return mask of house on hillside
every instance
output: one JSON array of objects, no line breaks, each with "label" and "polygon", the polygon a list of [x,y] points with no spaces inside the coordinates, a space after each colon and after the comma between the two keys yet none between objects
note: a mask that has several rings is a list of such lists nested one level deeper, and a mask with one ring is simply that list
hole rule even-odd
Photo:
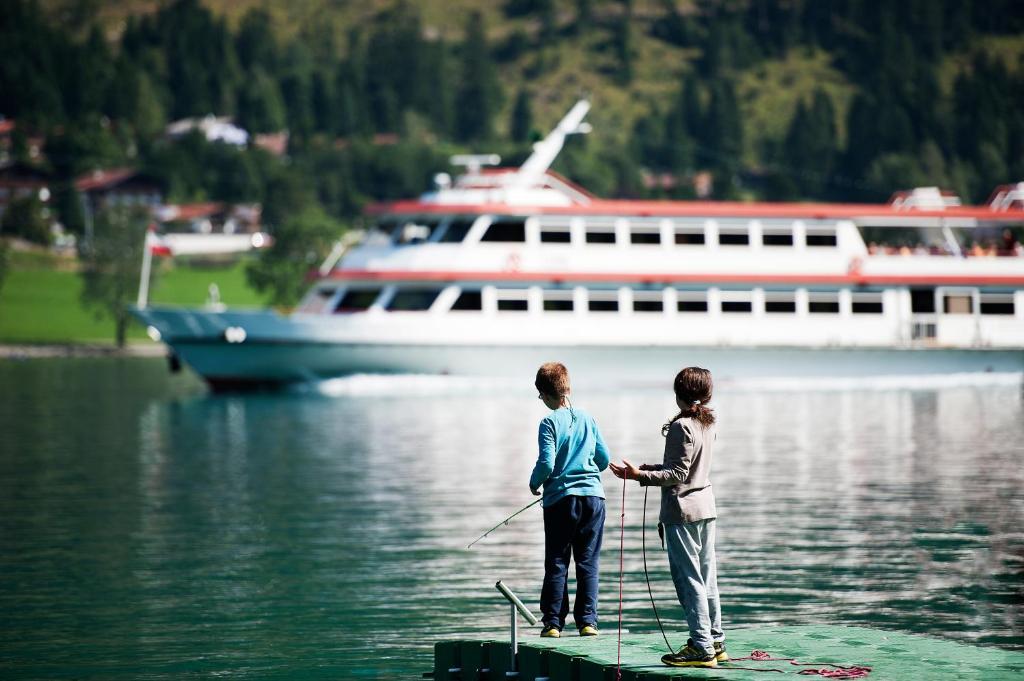
[{"label": "house on hillside", "polygon": [[51,194],[50,188],[52,180],[48,173],[36,167],[21,162],[10,162],[0,165],[0,218],[5,211],[8,205],[13,201],[34,196],[44,203],[49,201]]},{"label": "house on hillside", "polygon": [[170,123],[165,130],[166,135],[173,140],[184,136],[193,131],[199,131],[208,142],[218,141],[235,146],[244,146],[248,144],[250,134],[245,130],[233,124],[229,117],[216,117],[211,114],[200,118],[187,118]]},{"label": "house on hillside", "polygon": [[220,234],[254,234],[260,232],[261,224],[261,206],[257,204],[230,204],[219,202],[200,203],[160,206],[154,213],[164,233]]},{"label": "house on hillside", "polygon": [[157,179],[135,169],[129,168],[112,168],[92,171],[76,178],[74,185],[83,198],[85,210],[91,215],[106,206],[125,205],[135,205],[146,206],[154,209],[162,203],[163,193],[161,185]]}]

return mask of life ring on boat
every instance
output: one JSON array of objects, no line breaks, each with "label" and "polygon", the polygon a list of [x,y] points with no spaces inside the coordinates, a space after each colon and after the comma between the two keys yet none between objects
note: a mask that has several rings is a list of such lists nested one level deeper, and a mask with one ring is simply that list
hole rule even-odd
[{"label": "life ring on boat", "polygon": [[858,276],[862,274],[863,259],[858,256],[854,256],[850,261],[848,265],[848,274],[852,276]]}]

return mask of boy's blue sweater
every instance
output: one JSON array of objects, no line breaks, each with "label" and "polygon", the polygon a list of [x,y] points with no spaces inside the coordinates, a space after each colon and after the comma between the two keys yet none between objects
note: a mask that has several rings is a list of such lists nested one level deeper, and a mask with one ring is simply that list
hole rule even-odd
[{"label": "boy's blue sweater", "polygon": [[529,484],[531,489],[538,489],[543,485],[542,507],[548,507],[569,495],[605,497],[599,473],[609,466],[610,455],[594,419],[582,409],[562,407],[554,411],[541,421],[538,434],[539,454]]}]

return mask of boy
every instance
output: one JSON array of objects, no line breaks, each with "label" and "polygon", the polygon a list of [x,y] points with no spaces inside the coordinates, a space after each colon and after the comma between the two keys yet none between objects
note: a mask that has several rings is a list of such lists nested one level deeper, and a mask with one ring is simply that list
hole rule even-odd
[{"label": "boy", "polygon": [[574,620],[581,636],[596,636],[599,558],[605,515],[604,493],[599,473],[609,466],[610,456],[596,424],[589,414],[572,406],[569,400],[570,387],[567,369],[562,363],[552,362],[540,366],[535,380],[538,396],[552,412],[541,421],[538,434],[539,454],[529,482],[531,493],[539,495],[542,484],[545,534],[545,573],[540,602],[544,626],[541,637],[559,638],[569,610],[568,567],[570,556],[574,557],[576,565],[577,591],[574,608]]}]

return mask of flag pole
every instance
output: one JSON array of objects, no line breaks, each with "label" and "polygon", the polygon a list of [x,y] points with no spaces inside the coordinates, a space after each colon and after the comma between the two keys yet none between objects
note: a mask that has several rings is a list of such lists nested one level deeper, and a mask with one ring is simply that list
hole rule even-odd
[{"label": "flag pole", "polygon": [[151,224],[147,229],[144,242],[143,255],[137,301],[137,308],[144,309],[148,303],[148,292],[150,280],[150,275],[152,259],[152,241],[154,234],[154,228]]}]

